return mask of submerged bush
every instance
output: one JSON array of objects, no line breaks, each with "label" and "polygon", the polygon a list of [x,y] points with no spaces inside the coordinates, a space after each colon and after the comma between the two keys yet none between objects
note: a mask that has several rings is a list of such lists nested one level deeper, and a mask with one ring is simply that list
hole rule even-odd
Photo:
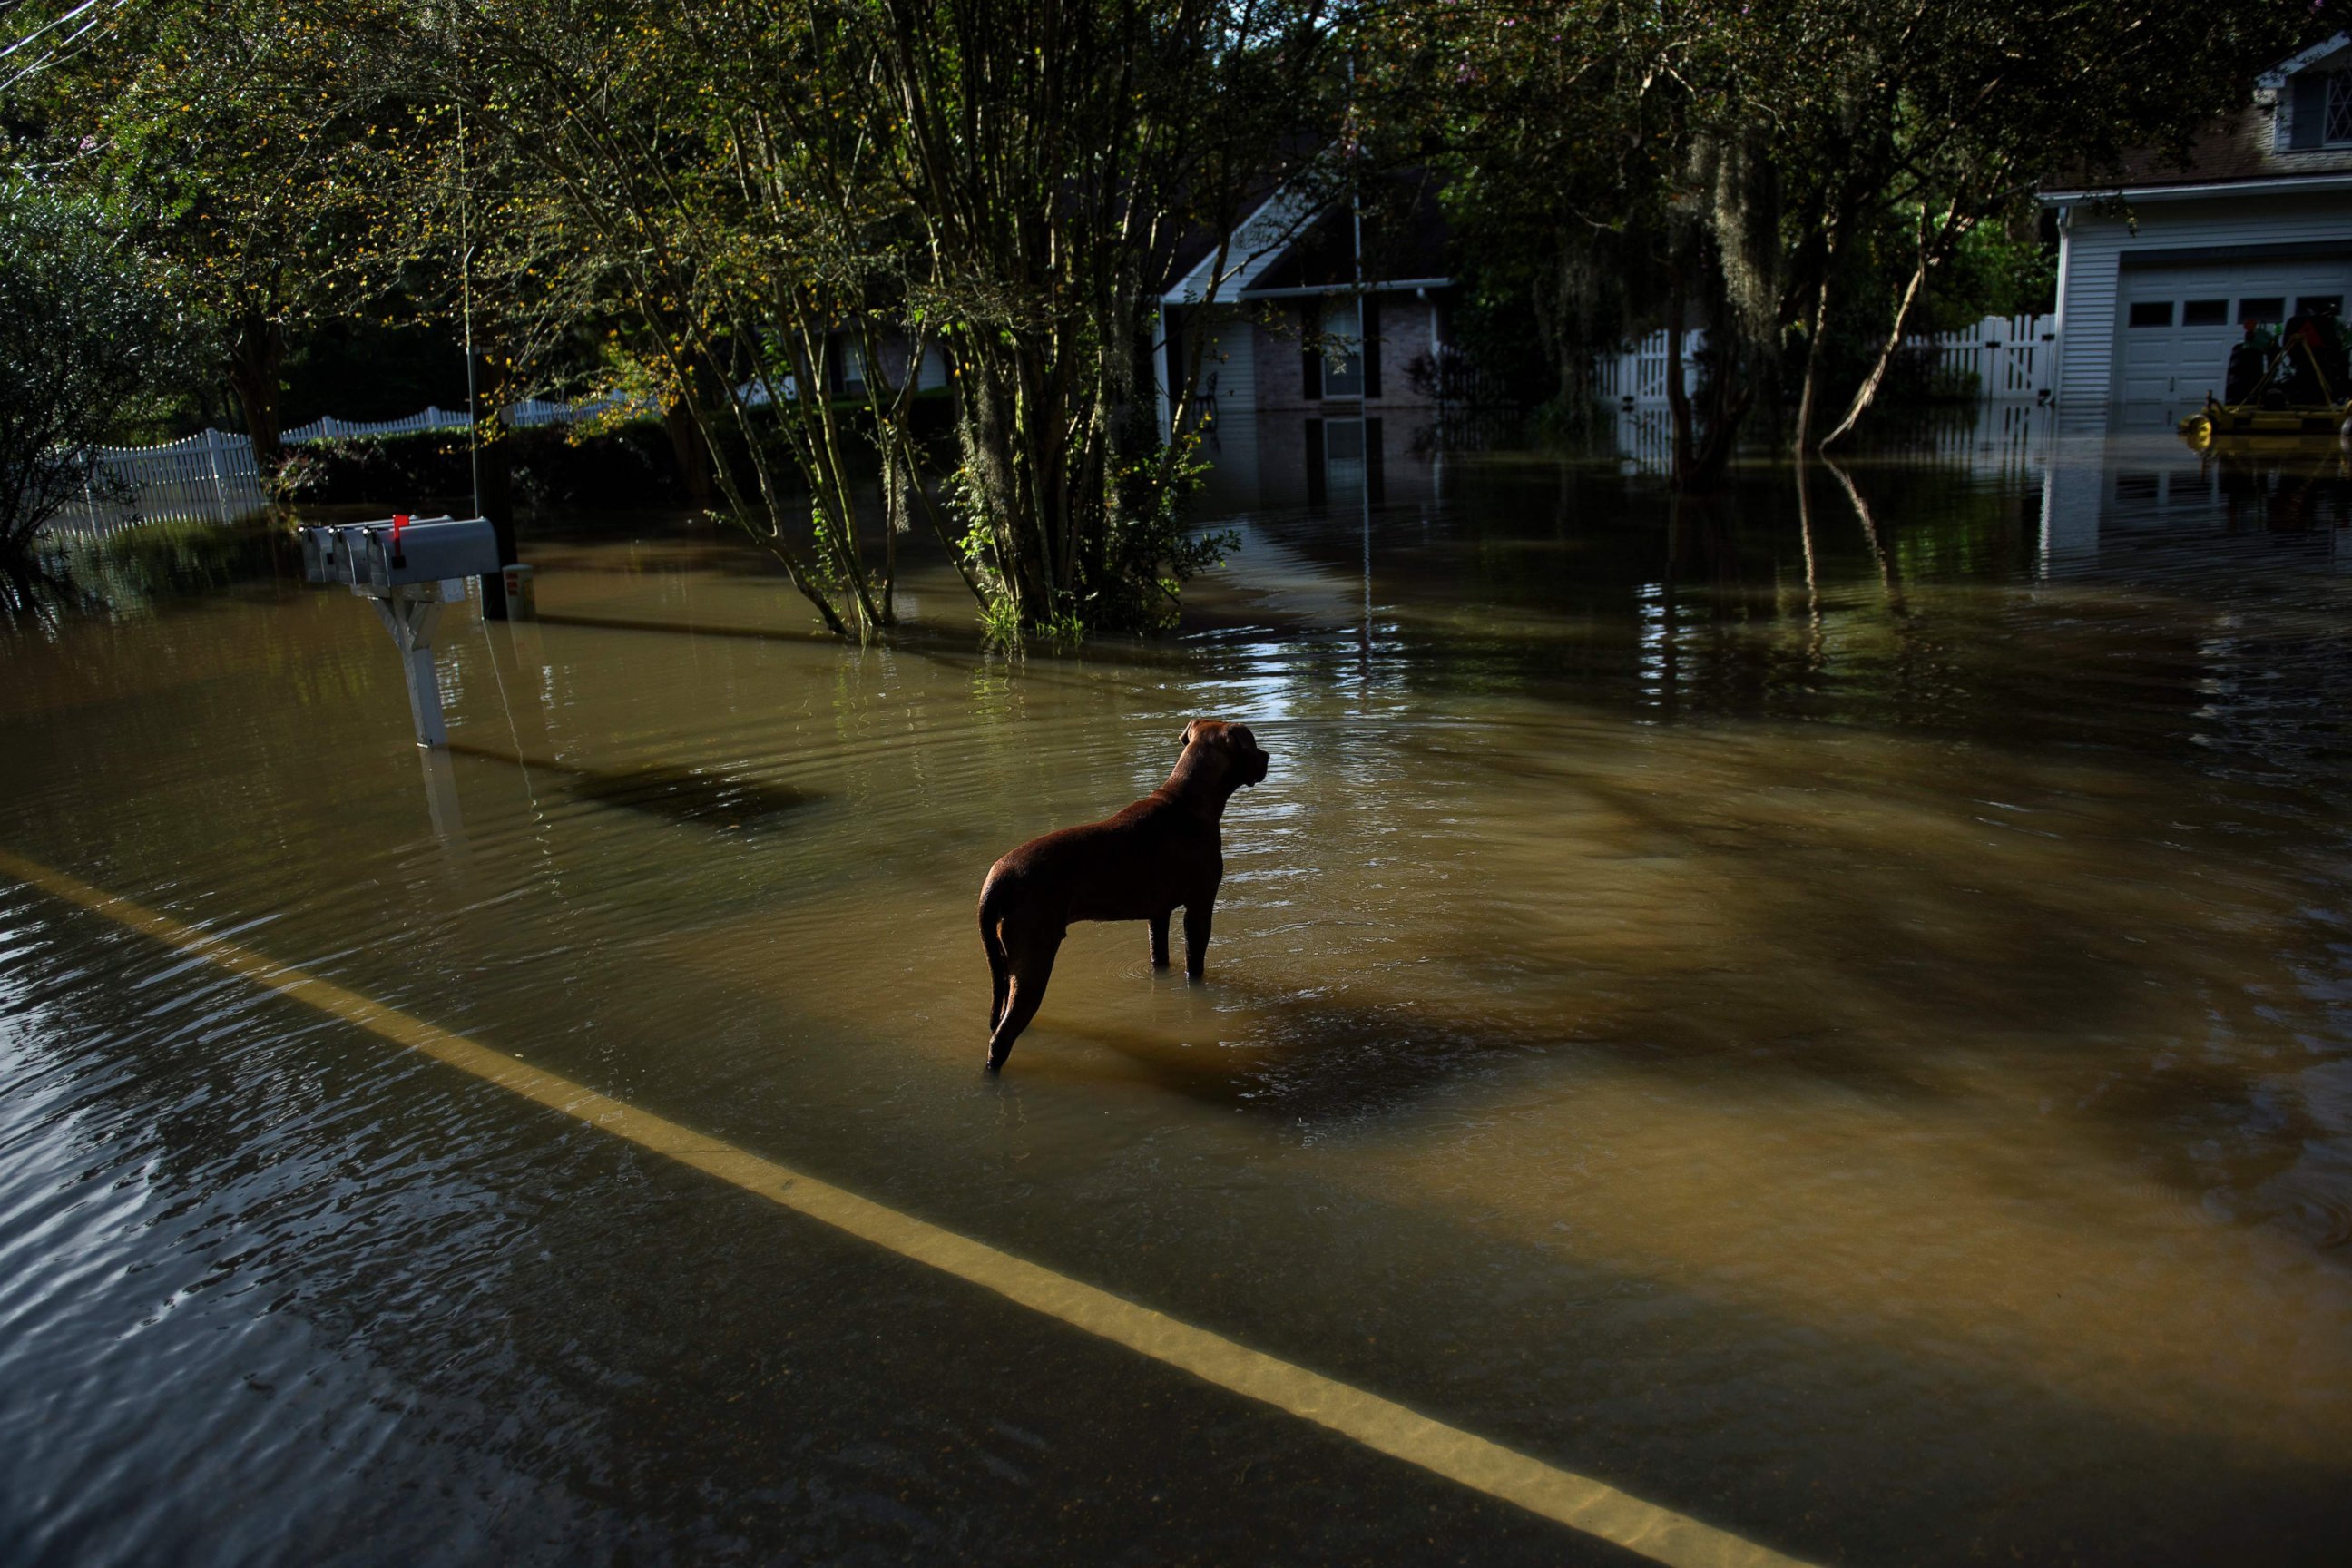
[{"label": "submerged bush", "polygon": [[59,196],[17,177],[0,176],[0,569],[21,570],[27,564],[34,534],[83,489],[88,473],[84,452],[109,434],[143,391],[177,374],[185,334],[155,268],[110,232],[95,203]]}]

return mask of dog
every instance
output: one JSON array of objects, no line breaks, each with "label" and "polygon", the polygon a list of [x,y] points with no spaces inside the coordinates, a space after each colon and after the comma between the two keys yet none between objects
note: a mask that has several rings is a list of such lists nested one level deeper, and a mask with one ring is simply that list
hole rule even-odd
[{"label": "dog", "polygon": [[982,889],[978,918],[992,978],[987,1070],[998,1071],[1041,1003],[1060,945],[1072,921],[1149,921],[1150,962],[1156,970],[1169,965],[1169,921],[1175,907],[1183,907],[1188,977],[1202,978],[1214,900],[1223,871],[1220,820],[1234,790],[1265,781],[1271,763],[1246,725],[1195,719],[1181,732],[1182,753],[1165,784],[1108,819],[1044,835],[1003,856],[992,868]]}]

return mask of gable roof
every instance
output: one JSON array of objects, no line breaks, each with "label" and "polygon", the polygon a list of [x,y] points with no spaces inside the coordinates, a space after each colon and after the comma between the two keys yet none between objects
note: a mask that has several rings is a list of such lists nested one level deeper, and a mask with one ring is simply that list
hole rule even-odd
[{"label": "gable roof", "polygon": [[1164,292],[1161,298],[1171,305],[1233,301],[1254,282],[1258,274],[1275,263],[1325,207],[1324,202],[1296,181],[1277,188],[1234,229],[1228,244],[1212,244],[1207,252]]},{"label": "gable roof", "polygon": [[2294,79],[2323,66],[2340,67],[2352,61],[2352,31],[2344,31],[2296,53],[2258,77],[2252,102],[2210,125],[2193,140],[2184,158],[2152,149],[2126,153],[2115,171],[2081,175],[2039,194],[2044,204],[2120,196],[2142,200],[2214,194],[2277,186],[2336,185],[2352,174],[2352,144],[2296,148],[2286,144],[2295,111],[2326,112],[2316,79],[2302,93]]},{"label": "gable roof", "polygon": [[2340,31],[2332,37],[2315,44],[2280,62],[2258,77],[2255,83],[2258,93],[2276,91],[2286,84],[2286,79],[2331,57],[2352,42],[2352,31]]},{"label": "gable roof", "polygon": [[1213,247],[1162,293],[1166,305],[1227,303],[1313,295],[1451,287],[1445,258],[1450,236],[1429,172],[1417,168],[1391,171],[1377,179],[1373,196],[1360,206],[1347,205],[1339,187],[1292,181],[1274,191],[1234,231],[1227,247]]}]

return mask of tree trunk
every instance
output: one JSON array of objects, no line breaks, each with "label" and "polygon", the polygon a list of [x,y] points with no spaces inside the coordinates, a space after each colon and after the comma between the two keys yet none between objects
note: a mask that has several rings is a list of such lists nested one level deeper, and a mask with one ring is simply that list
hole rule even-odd
[{"label": "tree trunk", "polygon": [[247,427],[258,471],[266,481],[275,474],[282,454],[279,417],[284,338],[280,326],[257,309],[249,309],[241,316],[230,342],[227,377]]},{"label": "tree trunk", "polygon": [[1670,470],[1675,488],[1680,489],[1692,462],[1692,412],[1683,376],[1683,349],[1686,304],[1683,276],[1678,267],[1672,277],[1667,321],[1666,388],[1671,426]]},{"label": "tree trunk", "polygon": [[1923,256],[1917,264],[1898,303],[1889,331],[1882,342],[1871,369],[1857,390],[1842,421],[1818,444],[1822,450],[1849,434],[1873,402],[1895,353],[1899,349],[1908,314],[1923,285],[1931,263]]},{"label": "tree trunk", "polygon": [[[503,363],[494,352],[482,353],[474,413],[475,470],[480,515],[491,523],[500,566],[518,562],[519,552],[512,510],[512,449],[500,411],[505,377]],[[502,571],[482,577],[483,612],[486,619],[507,619],[509,611]]]},{"label": "tree trunk", "polygon": [[1814,407],[1816,404],[1830,292],[1830,282],[1826,259],[1823,273],[1818,287],[1809,337],[1800,397],[1794,418],[1793,449],[1801,456],[1812,449],[1811,434]]},{"label": "tree trunk", "polygon": [[698,510],[709,510],[713,500],[713,489],[706,441],[690,408],[683,401],[671,404],[664,412],[664,422],[689,501]]},{"label": "tree trunk", "polygon": [[1820,447],[1824,449],[1848,434],[1872,404],[1900,344],[1909,313],[1918,299],[1929,272],[1974,225],[1958,221],[1959,199],[1957,195],[1931,237],[1923,227],[1915,268],[1900,300],[1890,330],[1882,343],[1872,367],[1839,425],[1822,439]]},{"label": "tree trunk", "polygon": [[1714,294],[1708,329],[1710,361],[1705,391],[1706,415],[1703,437],[1680,483],[1686,492],[1701,495],[1711,494],[1719,487],[1756,392],[1742,377],[1742,341],[1738,331],[1727,298],[1718,291]]},{"label": "tree trunk", "polygon": [[1843,209],[1833,206],[1823,226],[1823,243],[1819,264],[1820,271],[1811,314],[1800,398],[1794,421],[1793,449],[1801,456],[1813,450],[1812,426],[1820,393],[1820,382],[1833,277],[1841,251],[1841,224],[1836,214]]}]

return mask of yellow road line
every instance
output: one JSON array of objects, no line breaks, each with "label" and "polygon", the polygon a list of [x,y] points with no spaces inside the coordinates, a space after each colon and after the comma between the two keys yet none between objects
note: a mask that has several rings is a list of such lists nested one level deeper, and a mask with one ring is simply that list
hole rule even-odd
[{"label": "yellow road line", "polygon": [[370,1032],[783,1206],[1244,1396],[1331,1429],[1382,1453],[1675,1568],[1802,1568],[1797,1560],[1417,1413],[1385,1398],[1257,1351],[656,1116],[22,858],[0,848],[0,872]]}]

